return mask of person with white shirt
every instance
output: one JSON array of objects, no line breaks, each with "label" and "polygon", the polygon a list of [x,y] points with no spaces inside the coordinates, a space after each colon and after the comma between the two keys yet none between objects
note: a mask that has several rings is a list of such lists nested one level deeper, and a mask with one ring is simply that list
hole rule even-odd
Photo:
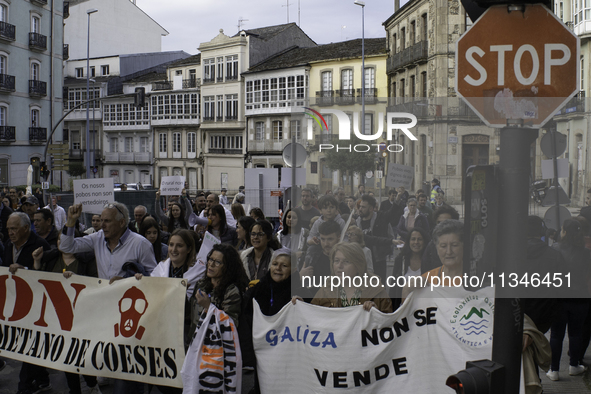
[{"label": "person with white shirt", "polygon": [[65,210],[57,204],[57,200],[56,196],[51,196],[51,203],[44,207],[51,210],[54,216],[54,224],[59,233],[61,231],[67,219]]}]

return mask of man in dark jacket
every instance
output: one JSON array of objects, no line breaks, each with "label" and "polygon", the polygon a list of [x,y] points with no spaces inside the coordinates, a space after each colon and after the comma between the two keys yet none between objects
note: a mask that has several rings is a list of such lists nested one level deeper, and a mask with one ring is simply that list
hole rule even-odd
[{"label": "man in dark jacket", "polygon": [[392,253],[392,246],[398,242],[393,237],[393,233],[389,230],[389,226],[392,220],[391,216],[397,213],[393,212],[395,207],[386,212],[382,212],[378,215],[375,211],[376,201],[372,196],[366,195],[362,195],[359,209],[359,216],[356,220],[356,225],[363,231],[365,244],[371,250],[373,262],[374,271],[381,279],[384,284],[386,280],[386,257]]},{"label": "man in dark jacket", "polygon": [[[11,267],[11,273],[18,268],[34,269],[34,260],[32,256],[33,251],[40,247],[45,251],[50,250],[49,244],[42,238],[30,231],[31,225],[29,217],[25,212],[16,212],[10,215],[7,225],[9,240],[6,244],[3,265]],[[19,376],[18,393],[35,393],[51,389],[48,372],[45,368],[23,362]]]},{"label": "man in dark jacket", "polygon": [[54,217],[52,212],[48,208],[44,208],[34,213],[33,217],[34,217],[33,221],[36,229],[37,235],[44,239],[48,242],[52,249],[57,249],[58,232],[54,224]]},{"label": "man in dark jacket", "polygon": [[22,268],[33,269],[34,265],[34,260],[32,256],[33,251],[42,246],[44,251],[50,249],[50,245],[42,238],[30,231],[31,225],[28,215],[22,212],[16,212],[10,215],[7,225],[9,237],[9,241],[7,242],[4,254],[3,265],[8,266],[14,264],[18,264]]},{"label": "man in dark jacket", "polygon": [[0,234],[1,232],[3,238],[1,242],[5,242],[8,240],[8,236],[7,225],[8,218],[13,212],[13,210],[8,206],[7,206],[0,202]]},{"label": "man in dark jacket", "polygon": [[139,205],[134,208],[134,220],[129,221],[128,227],[132,232],[139,233],[139,228],[142,222],[146,217],[151,216],[147,213],[147,209],[144,205]]}]

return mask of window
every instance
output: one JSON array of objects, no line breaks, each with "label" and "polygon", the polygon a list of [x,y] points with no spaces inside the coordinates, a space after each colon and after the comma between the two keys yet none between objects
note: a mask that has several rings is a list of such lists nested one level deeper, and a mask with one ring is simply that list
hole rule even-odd
[{"label": "window", "polygon": [[348,90],[353,89],[353,70],[349,69],[345,70],[341,70],[341,89],[344,90]]},{"label": "window", "polygon": [[297,140],[301,139],[301,122],[298,120],[291,120],[290,123],[291,135],[293,136],[294,134]]},{"label": "window", "polygon": [[211,59],[207,59],[203,60],[204,68],[203,74],[204,82],[213,82],[215,78],[215,60],[216,59],[212,58]]},{"label": "window", "polygon": [[583,91],[584,91],[585,87],[584,86],[584,58],[585,57],[581,56],[580,61],[580,90]]},{"label": "window", "polygon": [[[66,109],[72,109],[86,100],[86,87],[82,88],[68,88],[68,98],[67,105]],[[100,98],[100,87],[91,87],[89,91],[90,94],[89,99]],[[89,104],[91,108],[93,106],[96,108],[100,108],[100,101],[95,101]],[[86,106],[83,106],[76,109],[80,111],[85,110]]]},{"label": "window", "polygon": [[396,91],[397,86],[396,82],[392,82],[391,87],[391,97],[397,97],[397,89]]},{"label": "window", "polygon": [[563,2],[560,2],[559,7],[559,16],[561,20],[563,20],[564,12],[564,6]]},{"label": "window", "polygon": [[204,103],[203,120],[205,121],[209,120],[210,121],[214,120],[214,116],[215,110],[214,105],[215,105],[214,101],[215,97],[213,96],[205,96],[203,99]]},{"label": "window", "polygon": [[149,151],[149,138],[147,137],[140,137],[140,153],[148,153]]},{"label": "window", "polygon": [[373,114],[369,113],[366,113],[365,115],[364,130],[364,134],[367,135],[373,134]]},{"label": "window", "polygon": [[0,74],[8,74],[8,57],[4,55],[0,55]]},{"label": "window", "polygon": [[217,82],[223,82],[223,67],[224,69],[223,57],[217,57]]},{"label": "window", "polygon": [[40,126],[39,121],[40,123],[40,113],[39,109],[34,108],[32,109],[31,110],[31,127],[35,128]]},{"label": "window", "polygon": [[238,78],[238,55],[232,55],[230,56],[226,56],[226,81],[233,80],[237,80]]},{"label": "window", "polygon": [[415,36],[416,32],[415,31],[416,23],[415,21],[411,21],[410,25],[409,36],[409,46],[411,46],[415,44]]},{"label": "window", "polygon": [[274,121],[272,122],[273,134],[273,140],[282,140],[283,138],[283,122],[281,121]]},{"label": "window", "polygon": [[365,89],[371,89],[375,88],[375,68],[371,67],[367,67],[366,69],[365,67]]},{"label": "window", "polygon": [[167,119],[198,119],[198,98],[196,93],[186,93],[181,94],[151,95],[151,110],[152,120]]},{"label": "window", "polygon": [[101,75],[105,76],[110,74],[110,69],[109,65],[101,65]]},{"label": "window", "polygon": [[1,106],[0,107],[0,126],[6,126],[7,124],[7,107],[3,105]]},{"label": "window", "polygon": [[427,97],[427,74],[426,72],[422,72],[421,75],[421,89],[422,93],[421,96],[425,98]]},{"label": "window", "polygon": [[[246,83],[246,110],[265,108],[290,107],[294,99],[305,99],[305,75],[295,75],[297,76],[282,77],[248,81]],[[303,102],[298,102],[297,105],[304,105]]]},{"label": "window", "polygon": [[332,115],[330,114],[325,114],[324,117],[326,122],[327,128],[326,134],[332,134]]},{"label": "window", "polygon": [[402,51],[406,48],[405,43],[406,45],[406,32],[405,28],[402,28],[400,34],[400,50]]},{"label": "window", "polygon": [[319,164],[316,162],[310,162],[310,168],[311,174],[317,174],[318,172],[317,165]]},{"label": "window", "polygon": [[405,79],[401,79],[400,82],[400,97],[405,97]]},{"label": "window", "polygon": [[119,151],[119,139],[116,137],[112,138],[110,138],[110,152],[115,153]]},{"label": "window", "polygon": [[[189,72],[189,77],[190,81],[196,81],[197,77],[196,79],[196,70],[194,69],[190,69]],[[192,86],[194,87],[193,84]]]},{"label": "window", "polygon": [[415,76],[413,75],[411,76],[410,77],[410,92],[408,93],[411,95],[409,96],[414,98],[416,96],[415,91]]},{"label": "window", "polygon": [[0,21],[3,22],[8,22],[8,6],[4,4],[0,4]]},{"label": "window", "polygon": [[125,137],[124,144],[125,142],[124,151],[127,153],[135,152],[134,151],[133,137]]},{"label": "window", "polygon": [[173,133],[173,158],[180,158],[181,156],[181,133],[177,132]]},{"label": "window", "polygon": [[231,95],[226,95],[226,119],[229,120],[237,120],[238,118],[238,94],[233,94]]},{"label": "window", "polygon": [[223,121],[223,116],[224,106],[223,99],[223,95],[218,95],[216,99],[216,105],[217,109],[216,114],[216,120],[219,121]]},{"label": "window", "polygon": [[[74,129],[71,133],[71,146],[73,150],[80,150],[81,148],[80,131]],[[110,143],[111,150],[109,151],[113,152],[113,145],[112,140],[114,139],[111,139],[111,145]]]},{"label": "window", "polygon": [[196,156],[196,133],[192,132],[188,132],[190,133],[187,133],[187,148],[188,158],[195,158]]},{"label": "window", "polygon": [[30,66],[31,76],[31,80],[39,81],[39,75],[40,67],[39,63],[35,62],[32,62]]},{"label": "window", "polygon": [[324,71],[326,72],[322,72],[321,76],[322,82],[322,91],[331,91],[332,89],[332,72],[330,71]]},{"label": "window", "polygon": [[159,152],[162,153],[166,153],[167,151],[167,134],[165,133],[160,133],[159,136]]},{"label": "window", "polygon": [[421,16],[421,25],[422,31],[421,38],[426,41],[428,38],[428,28],[427,30],[428,24],[427,19],[427,15],[426,13]]},{"label": "window", "polygon": [[93,66],[91,67],[90,68],[90,77],[93,78],[95,77],[95,67]]},{"label": "window", "polygon": [[214,152],[222,150],[233,150],[226,153],[241,153],[242,147],[242,136],[233,136],[211,135],[210,138],[210,151]]},{"label": "window", "polygon": [[40,17],[33,15],[31,18],[31,32],[36,33],[40,33]]},{"label": "window", "polygon": [[395,54],[397,53],[397,35],[395,34],[393,34],[392,39],[392,53]]},{"label": "window", "polygon": [[255,140],[260,141],[266,140],[265,139],[265,123],[263,122],[256,122],[255,125]]},{"label": "window", "polygon": [[75,69],[76,77],[77,78],[83,78],[84,76],[83,68],[77,68]]}]

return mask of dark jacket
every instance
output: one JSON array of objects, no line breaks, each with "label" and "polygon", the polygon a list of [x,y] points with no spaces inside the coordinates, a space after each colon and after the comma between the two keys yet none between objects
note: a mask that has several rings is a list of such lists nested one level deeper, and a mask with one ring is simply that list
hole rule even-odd
[{"label": "dark jacket", "polygon": [[375,270],[376,262],[382,262],[386,260],[386,256],[392,253],[392,234],[390,234],[388,227],[390,223],[387,215],[381,213],[377,215],[374,211],[370,220],[370,225],[369,229],[365,229],[362,225],[363,221],[361,217],[356,218],[356,226],[363,230],[365,245],[371,250]]},{"label": "dark jacket", "polygon": [[[559,309],[556,288],[538,287],[540,288],[528,288],[527,293],[532,298],[523,298],[522,303],[524,311],[535,323],[539,331],[546,333],[550,328],[554,320]],[[551,281],[556,273],[560,273],[564,271],[565,267],[565,263],[564,259],[560,253],[549,246],[539,238],[529,238],[527,241],[527,265],[526,270],[530,275],[536,273],[543,279],[545,275],[549,273]]]},{"label": "dark jacket", "polygon": [[224,231],[220,232],[220,239],[221,243],[229,244],[233,246],[236,246],[238,242],[237,240],[237,236],[236,229],[226,225]]},{"label": "dark jacket", "polygon": [[570,286],[565,296],[568,298],[584,299],[589,299],[588,281],[591,273],[591,251],[581,246],[580,247],[559,243],[556,248],[562,255],[566,264],[565,265],[566,269],[561,270],[566,273],[570,273]]},{"label": "dark jacket", "polygon": [[57,228],[56,230],[55,226],[52,226],[52,230],[50,232],[47,237],[44,238],[49,244],[52,249],[57,249],[58,233]]},{"label": "dark jacket", "polygon": [[[414,227],[419,227],[423,229],[428,233],[430,233],[429,223],[427,217],[418,211],[418,215],[415,218]],[[408,235],[408,230],[406,226],[406,216],[401,216],[398,224],[396,228],[397,233],[402,239],[406,239]]]},{"label": "dark jacket", "polygon": [[[95,257],[93,252],[86,252],[82,253],[76,253],[74,256],[78,262],[78,268],[75,274],[80,275],[94,277],[98,277],[98,274]],[[60,256],[61,252],[56,248],[48,251],[44,252],[41,263],[41,271],[52,272]]]},{"label": "dark jacket", "polygon": [[425,273],[431,270],[442,266],[442,263],[438,255],[435,244],[432,239],[427,245],[423,254],[421,268],[421,272]]},{"label": "dark jacket", "polygon": [[3,265],[5,266],[9,266],[14,263],[16,263],[29,269],[34,269],[34,261],[32,254],[37,248],[42,247],[44,251],[51,250],[50,246],[45,240],[31,231],[28,239],[23,246],[17,261],[13,262],[13,244],[9,239],[5,246]]},{"label": "dark jacket", "polygon": [[350,210],[346,201],[345,201],[338,203],[338,210],[341,215],[350,214]]},{"label": "dark jacket", "polygon": [[13,212],[13,211],[10,207],[3,205],[5,204],[0,203],[0,233],[2,234],[3,238],[2,242],[6,242],[8,241],[8,237],[7,222],[8,218]]},{"label": "dark jacket", "polygon": [[247,290],[243,297],[242,312],[240,316],[239,332],[240,338],[239,337],[243,360],[243,365],[252,366],[256,366],[256,361],[254,352],[252,339],[253,331],[253,313],[254,315],[253,298],[257,301],[263,314],[267,316],[272,316],[279,312],[285,305],[291,301],[292,294],[291,289],[291,282],[292,278],[290,277],[279,283],[272,280],[269,270],[266,275],[253,287]]}]

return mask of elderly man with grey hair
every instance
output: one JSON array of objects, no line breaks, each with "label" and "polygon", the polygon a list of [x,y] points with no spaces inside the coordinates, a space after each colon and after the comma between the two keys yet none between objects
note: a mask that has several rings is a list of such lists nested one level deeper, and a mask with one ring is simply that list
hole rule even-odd
[{"label": "elderly man with grey hair", "polygon": [[157,265],[151,243],[145,238],[138,234],[134,233],[128,229],[129,215],[127,208],[124,204],[116,202],[105,205],[101,214],[102,224],[102,231],[79,238],[74,238],[74,229],[77,219],[82,215],[82,204],[73,205],[69,208],[65,231],[61,238],[60,250],[65,253],[76,253],[93,251],[95,254],[99,278],[113,280],[119,279],[128,276],[123,267],[125,263],[132,262],[143,268],[148,276]]},{"label": "elderly man with grey hair", "polygon": [[9,240],[6,244],[3,259],[3,265],[16,269],[20,268],[33,269],[34,265],[34,260],[32,256],[33,251],[42,246],[44,250],[50,250],[50,246],[47,241],[31,231],[31,222],[28,214],[21,212],[15,212],[10,215],[7,222],[7,228]]}]

